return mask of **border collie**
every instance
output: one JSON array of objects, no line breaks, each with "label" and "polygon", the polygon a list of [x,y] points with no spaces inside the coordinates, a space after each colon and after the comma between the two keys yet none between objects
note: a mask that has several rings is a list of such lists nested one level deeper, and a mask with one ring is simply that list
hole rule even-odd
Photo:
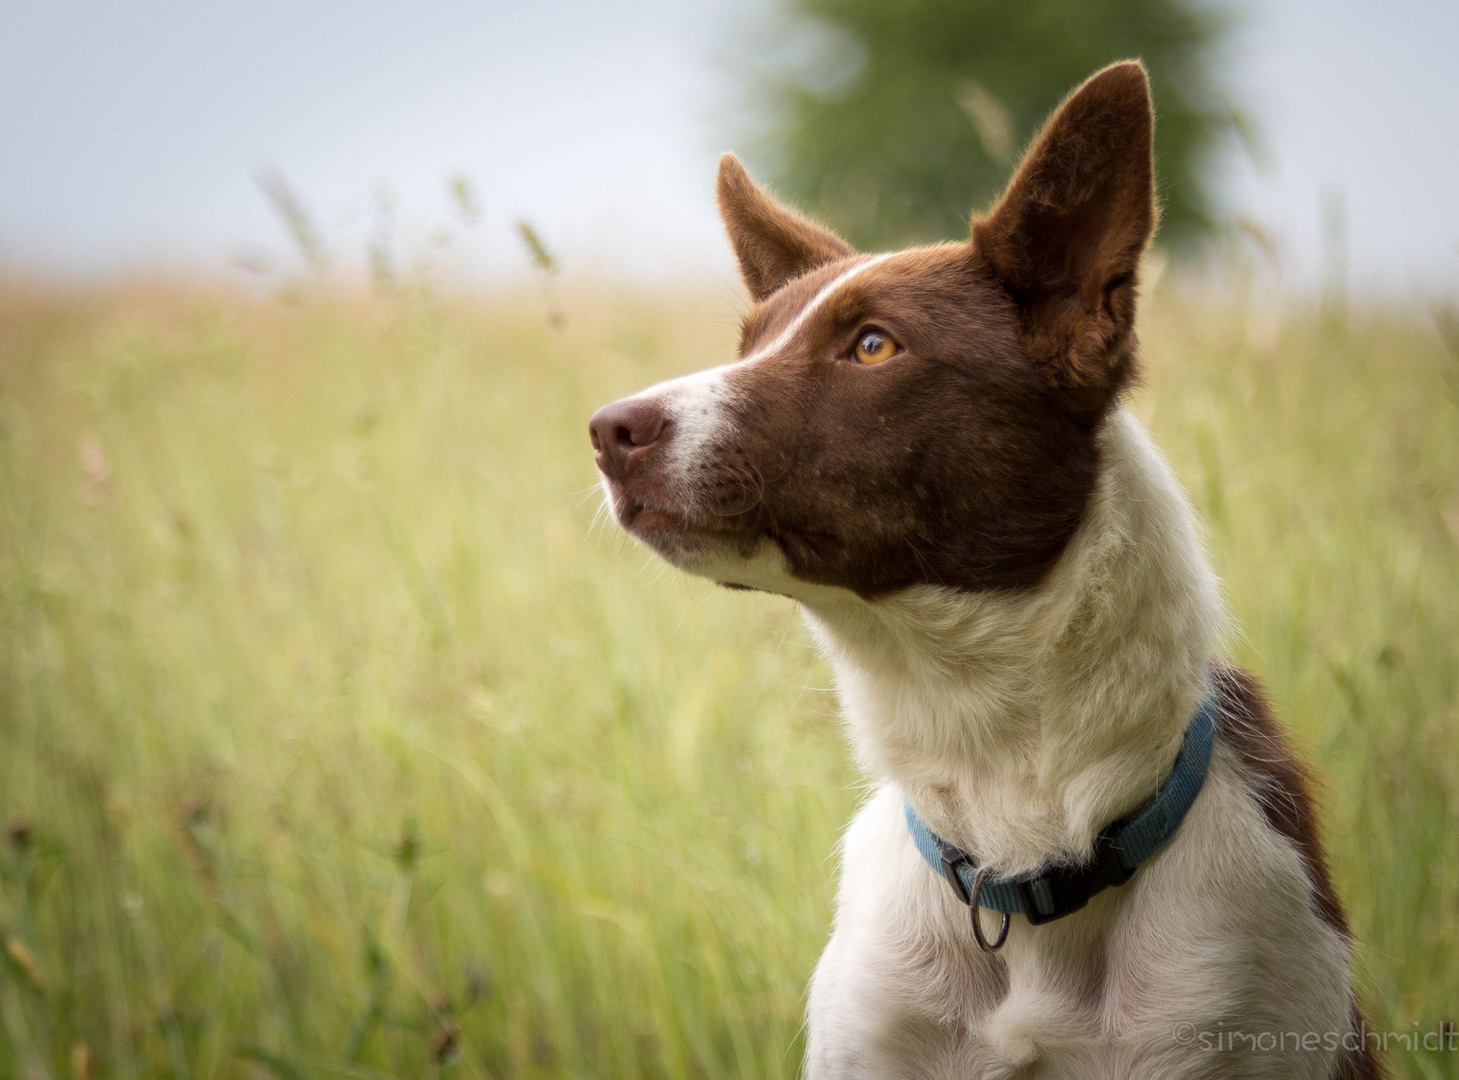
[{"label": "border collie", "polygon": [[1121,399],[1138,370],[1134,325],[1139,263],[1155,225],[1151,100],[1144,67],[1125,61],[1097,73],[1068,97],[1033,142],[1004,195],[962,241],[868,256],[773,199],[727,154],[717,178],[720,210],[755,306],[743,323],[739,361],[655,386],[600,410],[589,426],[607,496],[619,524],[675,566],[725,585],[793,597],[835,671],[839,699],[861,763],[878,784],[845,833],[835,928],[810,984],[806,1073],[810,1078],[1371,1078],[1380,1074],[1366,1041],[1350,972],[1351,939],[1323,857],[1307,776],[1254,680],[1214,655],[1225,614],[1188,502],[1172,472]]}]

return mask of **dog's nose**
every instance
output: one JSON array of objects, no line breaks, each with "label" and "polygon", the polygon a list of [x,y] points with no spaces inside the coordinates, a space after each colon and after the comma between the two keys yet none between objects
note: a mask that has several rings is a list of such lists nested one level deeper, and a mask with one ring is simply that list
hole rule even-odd
[{"label": "dog's nose", "polygon": [[642,455],[662,437],[668,425],[668,416],[660,405],[648,399],[634,398],[613,403],[598,410],[590,420],[590,435],[599,469],[611,477],[622,481]]}]

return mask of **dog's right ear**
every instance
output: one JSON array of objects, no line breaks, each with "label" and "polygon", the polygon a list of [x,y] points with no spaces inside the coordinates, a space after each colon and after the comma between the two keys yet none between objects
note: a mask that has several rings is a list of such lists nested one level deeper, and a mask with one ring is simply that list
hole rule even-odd
[{"label": "dog's right ear", "polygon": [[725,153],[721,159],[717,184],[719,211],[735,251],[743,278],[753,298],[759,302],[790,280],[814,268],[852,254],[854,250],[838,236],[784,206],[755,184],[733,153]]}]

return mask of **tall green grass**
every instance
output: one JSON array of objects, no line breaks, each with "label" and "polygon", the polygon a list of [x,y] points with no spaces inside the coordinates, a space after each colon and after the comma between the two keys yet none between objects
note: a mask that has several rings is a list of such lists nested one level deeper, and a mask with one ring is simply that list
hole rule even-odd
[{"label": "tall green grass", "polygon": [[[791,1077],[798,1071],[803,987],[827,932],[836,836],[860,795],[828,686],[788,601],[719,591],[666,570],[601,523],[584,421],[596,405],[666,375],[724,361],[735,341],[733,297],[565,290],[559,327],[533,292],[497,294],[468,304],[415,293],[375,301],[317,294],[294,306],[158,285],[69,293],[0,289],[0,823],[0,1076],[189,1077]],[[1383,1025],[1427,1030],[1459,1009],[1459,412],[1444,379],[1452,359],[1422,316],[1374,312],[1336,330],[1301,312],[1270,326],[1239,305],[1203,309],[1160,295],[1144,316],[1148,382],[1135,401],[1200,504],[1242,634],[1230,646],[1267,684],[1330,781],[1327,819],[1337,878],[1364,944],[1359,964]],[[1454,1076],[1454,1055],[1396,1054],[1398,1076]]]}]

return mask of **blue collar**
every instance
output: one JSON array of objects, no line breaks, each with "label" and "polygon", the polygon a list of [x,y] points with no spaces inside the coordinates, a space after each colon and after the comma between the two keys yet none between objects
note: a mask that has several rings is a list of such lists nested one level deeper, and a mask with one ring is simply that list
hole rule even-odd
[{"label": "blue collar", "polygon": [[[920,853],[934,869],[948,880],[961,900],[973,907],[973,925],[980,945],[991,951],[1003,943],[1010,914],[1022,913],[1032,925],[1050,922],[1083,908],[1094,894],[1127,881],[1139,866],[1157,852],[1176,831],[1204,784],[1213,744],[1219,705],[1213,689],[1205,697],[1187,730],[1182,747],[1170,775],[1156,793],[1136,811],[1107,827],[1095,841],[1092,859],[1081,864],[1058,864],[1015,878],[995,878],[977,867],[972,857],[934,834],[904,798],[907,827]],[[978,905],[1005,913],[999,940],[990,946],[984,939],[977,918]]]}]

